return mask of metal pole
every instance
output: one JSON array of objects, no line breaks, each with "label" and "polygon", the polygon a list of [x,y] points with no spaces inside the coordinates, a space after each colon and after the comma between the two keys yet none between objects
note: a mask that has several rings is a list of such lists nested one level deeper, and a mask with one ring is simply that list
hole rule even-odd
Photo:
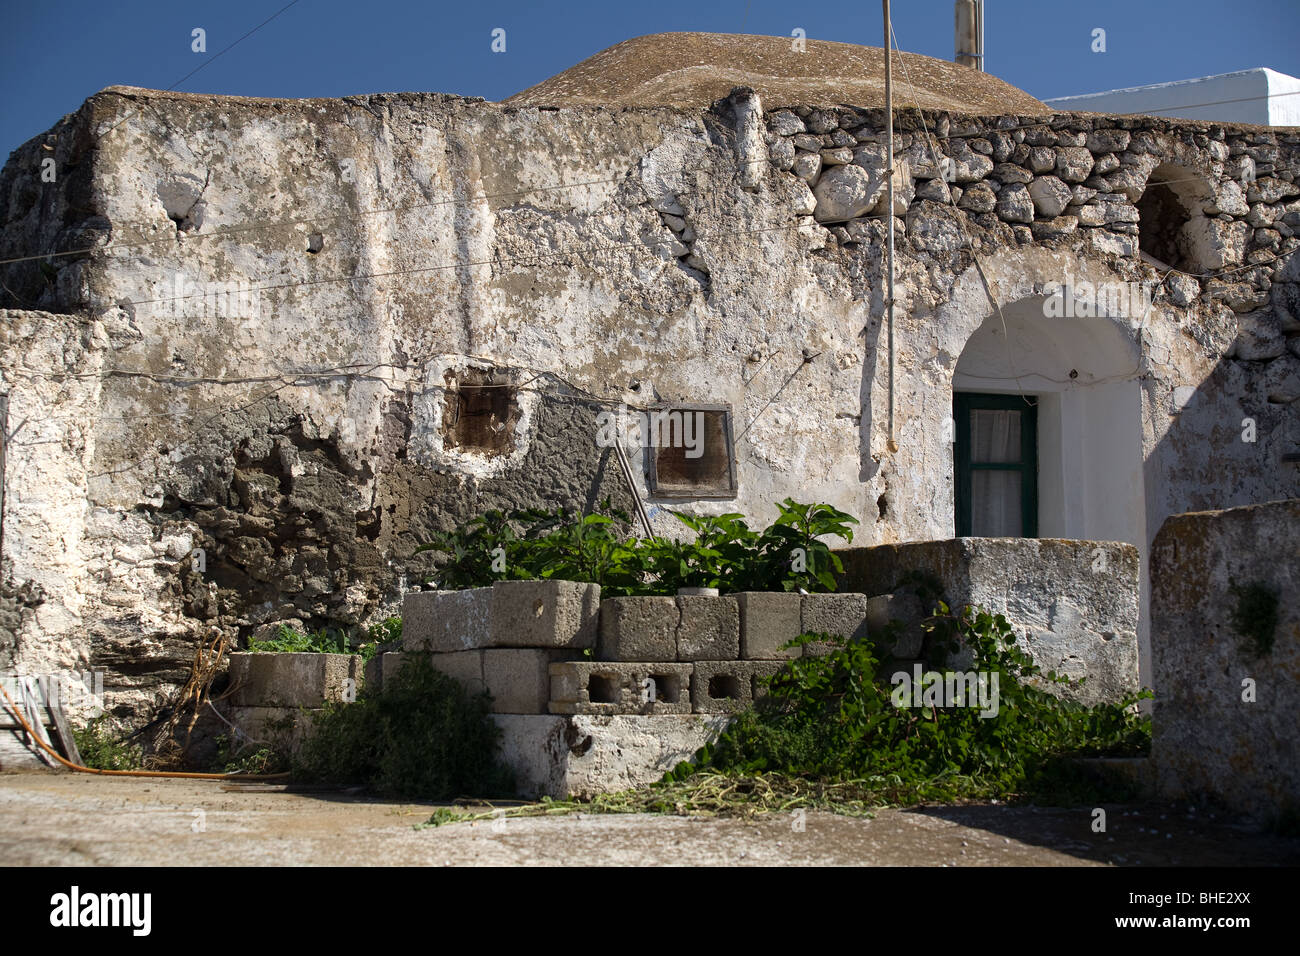
[{"label": "metal pole", "polygon": [[979,71],[984,71],[984,33],[983,18],[984,10],[982,0],[955,0],[955,62]]},{"label": "metal pole", "polygon": [[976,0],[977,33],[978,41],[978,59],[975,67],[982,72],[986,72],[984,21],[984,0]]},{"label": "metal pole", "polygon": [[654,538],[654,532],[635,482],[631,468],[621,443],[621,439],[616,436],[614,440],[614,447],[618,464],[634,500],[636,512],[647,538]]},{"label": "metal pole", "polygon": [[889,0],[882,0],[884,21],[885,104],[886,118],[887,186],[887,284],[886,295],[888,346],[888,450],[892,453],[898,451],[898,444],[895,438],[895,352],[894,329],[894,178],[895,166],[893,140],[892,63],[891,59],[892,33]]}]

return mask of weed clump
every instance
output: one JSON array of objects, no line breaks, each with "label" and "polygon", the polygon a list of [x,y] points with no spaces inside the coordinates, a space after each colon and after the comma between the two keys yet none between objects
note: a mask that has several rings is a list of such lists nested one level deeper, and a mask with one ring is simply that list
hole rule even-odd
[{"label": "weed clump", "polygon": [[292,768],[295,778],[308,781],[360,784],[386,795],[444,801],[465,795],[481,797],[513,796],[515,786],[510,773],[498,761],[501,732],[489,717],[490,699],[486,693],[470,696],[456,680],[434,669],[424,656],[411,655],[392,677],[386,677],[381,694],[363,691],[354,703],[331,703],[317,713]]},{"label": "weed clump", "polygon": [[131,744],[110,732],[105,725],[106,715],[102,714],[98,717],[90,719],[84,727],[71,731],[84,765],[92,769],[111,770],[128,770],[139,769],[143,763],[143,752],[140,746]]}]

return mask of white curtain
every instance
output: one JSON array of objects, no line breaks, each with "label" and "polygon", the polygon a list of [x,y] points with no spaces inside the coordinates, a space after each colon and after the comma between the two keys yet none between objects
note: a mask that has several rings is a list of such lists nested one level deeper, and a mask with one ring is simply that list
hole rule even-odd
[{"label": "white curtain", "polygon": [[[1021,502],[1022,478],[1020,471],[972,469],[972,536],[1006,536],[1017,537],[1023,534]],[[971,414],[971,463],[1019,462],[1021,453],[1021,412],[1012,410],[972,409]]]}]

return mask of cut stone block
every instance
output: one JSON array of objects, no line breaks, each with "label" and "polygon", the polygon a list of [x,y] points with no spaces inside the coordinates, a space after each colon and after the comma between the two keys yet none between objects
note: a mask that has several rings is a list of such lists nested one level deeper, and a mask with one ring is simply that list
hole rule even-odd
[{"label": "cut stone block", "polygon": [[549,671],[551,679],[549,709],[552,714],[685,714],[691,712],[690,689],[692,665],[668,662],[631,663],[583,661],[552,663]]},{"label": "cut stone block", "polygon": [[775,661],[766,661],[764,662],[752,662],[757,665],[752,673],[752,696],[755,703],[769,695],[769,691],[763,680],[779,673],[785,667],[785,662]]},{"label": "cut stone block", "polygon": [[403,649],[445,652],[500,647],[525,648],[586,648],[595,646],[600,602],[598,585],[566,581],[498,581],[490,587],[455,591],[408,592],[403,599]]},{"label": "cut stone block", "polygon": [[319,708],[307,708],[288,706],[263,707],[259,706],[231,706],[223,709],[223,716],[249,738],[261,744],[269,745],[291,754],[296,754],[311,731],[315,717],[319,712]]},{"label": "cut stone block", "polygon": [[677,659],[681,661],[720,660],[736,660],[740,655],[739,609],[737,599],[731,596],[715,596],[679,595],[675,598],[680,615],[676,641]]},{"label": "cut stone block", "polygon": [[386,652],[377,658],[381,661],[380,672],[380,683],[381,689],[394,677],[405,661],[407,654],[400,652]]},{"label": "cut stone block", "polygon": [[537,648],[595,648],[597,639],[600,601],[600,585],[566,581],[497,581],[492,588],[491,643],[492,647]]},{"label": "cut stone block", "polygon": [[491,712],[517,714],[547,714],[550,697],[549,664],[573,656],[571,651],[534,649],[487,649],[479,652],[482,656],[482,679],[492,697]]},{"label": "cut stone block", "polygon": [[663,596],[609,597],[601,602],[599,637],[597,656],[600,660],[626,662],[649,661],[675,661],[677,657],[677,634],[680,614],[675,598]]},{"label": "cut stone block", "polygon": [[449,652],[475,649],[484,645],[489,638],[492,588],[478,588],[459,591],[423,591],[406,593],[403,598],[403,649],[407,651],[428,651]]},{"label": "cut stone block", "polygon": [[229,674],[233,691],[229,699],[233,706],[272,707],[321,707],[325,702],[354,700],[364,678],[363,662],[359,655],[315,653],[241,653],[231,653]]},{"label": "cut stone block", "polygon": [[483,670],[482,651],[475,650],[444,653],[436,653],[428,655],[433,668],[457,680],[464,685],[467,691],[472,694],[480,693],[486,689]]},{"label": "cut stone block", "polygon": [[429,654],[429,659],[433,667],[460,682],[471,695],[486,692],[492,697],[490,713],[547,714],[550,695],[549,665],[558,660],[569,660],[574,652],[562,650],[489,648],[489,649]]},{"label": "cut stone block", "polygon": [[[801,609],[801,633],[826,633],[851,640],[865,638],[868,632],[867,623],[867,595],[857,593],[804,594]],[[819,642],[804,646],[804,656],[819,656],[826,653],[830,646]]]},{"label": "cut stone block", "polygon": [[500,759],[514,772],[520,796],[532,799],[547,796],[558,799],[571,797],[584,798],[656,782],[682,762],[691,759],[702,746],[715,740],[728,723],[729,717],[687,714],[654,716],[599,716],[493,715],[492,719],[502,731]]},{"label": "cut stone block", "polygon": [[752,704],[755,698],[755,679],[759,676],[767,676],[779,670],[783,663],[776,661],[702,661],[695,664],[691,685],[691,700],[694,713],[717,714],[733,713],[744,709]]},{"label": "cut stone block", "polygon": [[[1300,805],[1300,751],[1296,743],[1296,715],[1300,707],[1300,556],[1300,499],[1294,498],[1222,510],[1177,515],[1167,518],[1152,544],[1150,563],[1152,682],[1157,695],[1153,712],[1151,758],[1161,799],[1210,799],[1240,815],[1274,825]],[[1267,633],[1242,633],[1239,615],[1248,609],[1248,588],[1275,595],[1272,642],[1267,651],[1256,642]]]},{"label": "cut stone block", "polygon": [[363,670],[364,675],[363,688],[370,693],[378,693],[382,691],[382,655],[378,655],[365,662]]},{"label": "cut stone block", "polygon": [[751,660],[787,660],[801,655],[798,648],[783,649],[783,645],[798,637],[801,633],[801,595],[794,593],[766,592],[743,592],[736,595],[740,621],[740,657]]}]

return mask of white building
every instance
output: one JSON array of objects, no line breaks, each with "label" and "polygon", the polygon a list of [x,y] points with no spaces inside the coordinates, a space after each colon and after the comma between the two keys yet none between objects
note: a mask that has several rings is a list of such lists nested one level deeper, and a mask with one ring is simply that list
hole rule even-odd
[{"label": "white building", "polygon": [[1043,100],[1046,104],[1058,110],[1147,115],[1276,126],[1300,126],[1300,79],[1264,67],[1213,76]]}]

